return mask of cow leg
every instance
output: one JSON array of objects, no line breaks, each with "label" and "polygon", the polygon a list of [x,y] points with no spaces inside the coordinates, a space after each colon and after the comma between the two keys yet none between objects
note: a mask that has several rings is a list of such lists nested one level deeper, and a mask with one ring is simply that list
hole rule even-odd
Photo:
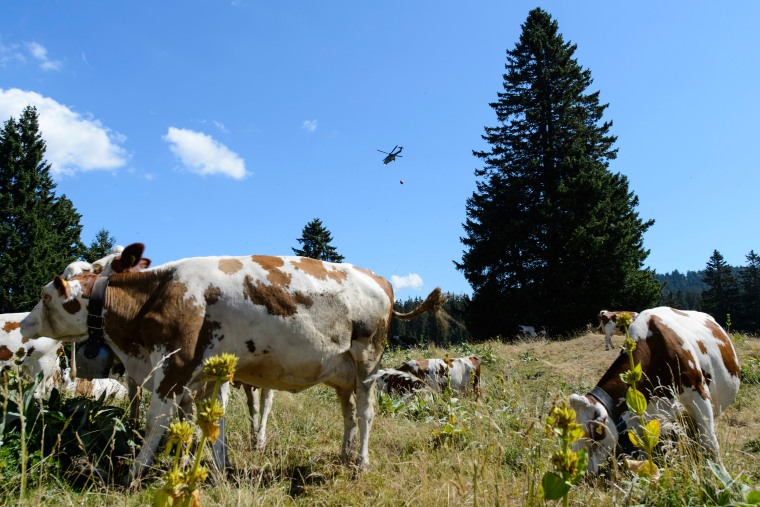
[{"label": "cow leg", "polygon": [[[713,408],[709,398],[707,399],[702,398],[696,390],[689,389],[685,389],[681,397],[684,407],[694,423],[697,433],[696,437],[701,446],[706,450],[712,460],[722,466],[720,454],[719,444],[715,433]],[[707,391],[707,386],[703,386],[706,393]]]},{"label": "cow leg", "polygon": [[246,396],[249,416],[251,424],[251,441],[253,446],[256,447],[256,442],[260,427],[259,420],[259,405],[257,402],[256,388],[250,385],[244,384],[243,383],[242,388]]},{"label": "cow leg", "polygon": [[132,466],[128,479],[130,482],[139,479],[142,474],[149,466],[152,462],[157,448],[166,428],[171,420],[177,408],[177,406],[174,400],[164,400],[154,393],[149,407],[147,416],[145,437],[139,453],[135,461]]},{"label": "cow leg", "polygon": [[263,451],[266,445],[266,430],[268,417],[272,407],[273,401],[274,390],[266,388],[262,388],[261,390],[259,399],[261,404],[261,418],[258,436],[257,446],[258,450]]},{"label": "cow leg", "polygon": [[609,350],[614,347],[613,346],[610,334],[605,334],[605,350]]},{"label": "cow leg", "polygon": [[[212,445],[213,456],[215,465],[219,470],[223,470],[231,468],[227,451],[227,444],[225,428],[225,421],[226,417],[222,417],[219,422],[220,430],[219,435]],[[229,398],[230,386],[230,382],[226,382],[220,386],[218,398],[221,404],[226,413],[227,403]]]},{"label": "cow leg", "polygon": [[[369,375],[369,371],[364,375],[358,375],[356,386],[356,394],[358,413],[358,418],[360,442],[360,449],[359,466],[366,469],[369,465],[369,435],[374,416],[373,396],[375,381],[369,382],[369,385],[365,385],[365,380]],[[356,368],[361,371],[362,367]]]},{"label": "cow leg", "polygon": [[356,437],[357,422],[356,405],[354,395],[351,389],[340,388],[336,387],[336,392],[340,400],[344,423],[344,434],[341,449],[341,460],[345,463],[350,462],[352,451]]}]

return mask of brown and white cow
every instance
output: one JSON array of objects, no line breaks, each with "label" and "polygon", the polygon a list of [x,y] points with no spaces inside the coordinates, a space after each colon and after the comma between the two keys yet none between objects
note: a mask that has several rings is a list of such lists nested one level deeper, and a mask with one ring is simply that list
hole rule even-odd
[{"label": "brown and white cow", "polygon": [[407,396],[415,393],[431,391],[431,386],[419,377],[410,373],[393,368],[385,368],[377,371],[377,373],[368,378],[367,381],[377,381],[377,388],[381,391],[388,393],[393,393]]},{"label": "brown and white cow", "polygon": [[463,392],[472,388],[477,398],[480,393],[480,374],[481,362],[479,358],[475,356],[464,358],[427,359],[410,360],[396,369],[408,373],[422,380],[435,390],[441,392],[449,387],[452,391]]},{"label": "brown and white cow", "polygon": [[620,335],[624,333],[624,331],[621,327],[617,326],[617,318],[623,314],[629,314],[632,320],[636,318],[638,314],[637,312],[627,311],[611,311],[603,310],[598,313],[599,324],[597,329],[601,332],[605,334],[605,350],[610,350],[613,346],[611,337],[614,335]]},{"label": "brown and white cow", "polygon": [[[711,316],[700,312],[676,310],[665,306],[642,311],[629,327],[629,335],[636,343],[634,361],[642,365],[643,377],[637,386],[648,400],[647,417],[666,417],[673,421],[677,415],[684,415],[694,422],[698,440],[714,460],[720,462],[719,445],[715,434],[714,419],[733,402],[739,389],[740,371],[736,354],[730,338]],[[618,446],[628,443],[627,436],[620,437],[621,433],[639,424],[626,405],[626,387],[619,375],[631,369],[627,353],[622,352],[592,390],[584,396],[571,395],[570,404],[576,413],[576,421],[583,426],[587,437],[576,444],[576,449],[587,448],[589,453],[588,470],[595,473],[603,461],[613,454]]]},{"label": "brown and white cow", "polygon": [[[248,256],[240,257],[210,257],[185,259],[135,273],[111,274],[104,300],[104,337],[124,365],[129,376],[154,393],[147,416],[146,437],[129,476],[136,478],[151,462],[165,427],[177,408],[173,398],[181,399],[185,392],[199,392],[206,383],[201,367],[206,358],[225,352],[239,356],[235,379],[244,384],[297,392],[322,382],[336,389],[343,410],[344,428],[341,456],[346,461],[351,455],[358,425],[360,441],[359,466],[369,466],[368,438],[374,413],[371,394],[374,384],[363,382],[377,369],[385,346],[391,317],[407,320],[429,311],[437,312],[444,299],[438,288],[416,309],[404,315],[393,310],[393,286],[372,272],[349,264],[329,263],[301,257]],[[42,299],[22,324],[22,333],[29,337],[44,336],[76,342],[87,339],[87,306],[96,275],[85,274],[66,282],[59,277],[42,289]],[[221,389],[221,403],[226,404],[229,387]]]},{"label": "brown and white cow", "polygon": [[45,396],[54,385],[55,373],[60,371],[59,357],[63,352],[63,345],[57,340],[43,337],[33,340],[23,337],[20,329],[22,320],[27,316],[29,312],[0,314],[0,371],[15,368],[17,364],[21,370],[33,378],[42,373],[42,380],[35,394],[39,396]]}]

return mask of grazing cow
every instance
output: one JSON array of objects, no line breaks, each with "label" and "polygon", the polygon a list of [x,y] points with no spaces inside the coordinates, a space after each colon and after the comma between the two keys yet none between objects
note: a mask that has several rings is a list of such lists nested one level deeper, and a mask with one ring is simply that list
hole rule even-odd
[{"label": "grazing cow", "polygon": [[59,369],[59,357],[63,352],[63,347],[60,341],[43,337],[33,340],[23,337],[20,330],[21,322],[28,314],[27,312],[18,313],[0,314],[0,371],[13,368],[15,364],[19,364],[22,371],[26,371],[31,378],[35,378],[38,374],[42,373],[42,381],[35,394],[39,396],[45,396],[54,385],[54,375]]},{"label": "grazing cow", "polygon": [[454,391],[463,392],[472,386],[477,398],[480,393],[480,371],[481,363],[479,358],[475,356],[465,358],[427,359],[409,360],[396,370],[408,373],[422,380],[435,390],[441,392],[448,388]]},{"label": "grazing cow", "polygon": [[64,368],[61,373],[61,382],[62,390],[73,396],[82,396],[91,397],[98,400],[105,395],[105,399],[123,400],[128,398],[128,390],[117,380],[109,378],[83,379],[72,378],[70,368]]},{"label": "grazing cow", "polygon": [[637,312],[627,311],[613,311],[601,310],[598,315],[599,321],[598,330],[605,334],[605,350],[610,350],[613,346],[611,335],[622,335],[625,331],[617,325],[617,317],[623,314],[629,314],[632,320],[636,318],[638,314]]},{"label": "grazing cow", "polygon": [[[740,371],[737,357],[730,338],[711,316],[699,312],[660,307],[641,312],[629,328],[629,336],[637,343],[633,354],[635,363],[641,363],[643,376],[637,387],[648,401],[647,412],[648,417],[662,416],[672,419],[677,415],[685,415],[693,420],[699,442],[708,452],[714,460],[720,462],[719,447],[714,428],[714,418],[732,403],[739,389]],[[587,448],[589,452],[588,470],[595,473],[602,462],[615,451],[617,446],[628,445],[628,436],[620,433],[639,426],[634,414],[627,410],[626,401],[627,386],[619,376],[631,368],[627,352],[622,352],[592,390],[584,396],[570,395],[570,405],[575,410],[577,422],[582,425],[587,437],[576,444],[576,449]]]},{"label": "grazing cow", "polygon": [[64,270],[63,274],[61,275],[63,279],[68,280],[76,276],[80,275],[84,273],[90,273],[94,272],[93,265],[88,262],[84,261],[76,261],[69,264]]},{"label": "grazing cow", "polygon": [[525,339],[534,338],[546,338],[546,331],[545,326],[518,325],[518,329],[517,336]]},{"label": "grazing cow", "polygon": [[378,370],[378,372],[367,379],[367,381],[373,381],[377,380],[377,388],[387,393],[394,393],[406,395],[430,390],[430,386],[422,379],[410,373],[392,368]]},{"label": "grazing cow", "polygon": [[[140,272],[111,274],[103,300],[103,332],[106,342],[124,364],[127,374],[152,392],[144,443],[129,475],[136,479],[152,460],[163,431],[177,408],[174,399],[181,399],[186,392],[200,391],[207,381],[201,369],[206,358],[225,352],[239,356],[235,378],[244,384],[297,392],[322,382],[336,389],[343,410],[344,428],[341,457],[348,461],[354,444],[358,422],[360,443],[359,466],[369,466],[368,439],[374,412],[371,395],[374,384],[363,382],[377,370],[386,342],[391,317],[407,320],[427,312],[437,312],[445,299],[437,288],[419,307],[404,315],[393,310],[393,288],[386,280],[365,269],[348,264],[329,263],[302,257],[247,256],[243,257],[213,257],[184,259]],[[42,299],[22,323],[24,336],[48,336],[77,343],[87,339],[87,310],[97,275],[84,274],[67,282],[59,277],[42,289]],[[226,404],[229,386],[220,389],[221,403]]]}]

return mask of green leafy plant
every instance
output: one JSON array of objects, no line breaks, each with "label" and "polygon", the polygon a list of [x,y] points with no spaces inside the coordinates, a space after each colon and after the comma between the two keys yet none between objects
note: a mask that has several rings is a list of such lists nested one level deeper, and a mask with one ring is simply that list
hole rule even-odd
[{"label": "green leafy plant", "polygon": [[547,418],[545,424],[547,437],[554,435],[560,439],[560,448],[553,453],[551,460],[553,471],[544,472],[541,483],[541,497],[547,500],[562,500],[564,507],[568,505],[570,488],[577,483],[586,472],[588,455],[585,449],[573,452],[572,445],[585,435],[580,424],[576,423],[576,412],[564,401],[559,405],[554,407]]},{"label": "green leafy plant", "polygon": [[208,475],[208,470],[200,464],[202,455],[206,442],[213,442],[218,438],[220,431],[219,421],[224,415],[224,409],[217,398],[222,383],[233,381],[237,357],[227,353],[207,359],[202,371],[214,384],[212,395],[199,403],[196,418],[196,424],[201,430],[201,438],[192,466],[187,470],[183,464],[192,442],[195,428],[187,421],[173,422],[168,429],[167,455],[174,453],[173,466],[165,474],[163,486],[155,492],[153,503],[154,507],[189,506],[195,507],[201,505],[200,484],[204,482]]},{"label": "green leafy plant", "polygon": [[630,370],[620,374],[621,380],[629,386],[626,395],[626,403],[630,411],[636,414],[639,419],[640,427],[638,433],[631,428],[628,432],[628,436],[634,446],[644,450],[647,456],[647,461],[642,463],[629,461],[627,465],[639,475],[657,479],[659,473],[658,469],[653,460],[653,450],[659,441],[660,433],[660,424],[657,419],[645,420],[645,414],[647,407],[647,402],[643,393],[636,388],[636,384],[640,381],[643,375],[641,364],[634,361],[633,352],[636,347],[636,343],[629,335],[628,330],[632,317],[628,314],[623,314],[617,318],[617,324],[623,327],[626,338],[623,345],[623,350],[627,353],[630,364]]}]

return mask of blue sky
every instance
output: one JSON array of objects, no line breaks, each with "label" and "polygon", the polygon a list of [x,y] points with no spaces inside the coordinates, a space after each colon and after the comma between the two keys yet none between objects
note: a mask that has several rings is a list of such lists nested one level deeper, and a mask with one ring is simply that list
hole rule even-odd
[{"label": "blue sky", "polygon": [[[649,266],[660,272],[702,269],[715,248],[733,265],[743,265],[749,250],[760,251],[758,131],[760,112],[760,3],[654,2],[395,1],[377,2],[160,1],[111,2],[3,1],[0,22],[0,120],[16,117],[26,104],[36,105],[59,193],[67,194],[83,217],[83,241],[88,244],[100,228],[107,228],[122,245],[141,240],[154,264],[200,255],[291,254],[305,224],[317,216],[333,234],[335,247],[347,260],[393,280],[398,297],[423,296],[435,286],[461,294],[471,289],[452,261],[461,259],[465,202],[475,188],[474,170],[482,165],[471,151],[484,149],[483,127],[497,124],[490,104],[501,89],[506,50],[513,48],[530,9],[540,5],[557,20],[564,38],[578,45],[577,59],[595,78],[590,91],[600,90],[620,153],[609,169],[627,175],[640,203],[640,217],[657,221],[645,237]],[[376,149],[388,150],[402,144],[404,157],[386,166]]]}]

